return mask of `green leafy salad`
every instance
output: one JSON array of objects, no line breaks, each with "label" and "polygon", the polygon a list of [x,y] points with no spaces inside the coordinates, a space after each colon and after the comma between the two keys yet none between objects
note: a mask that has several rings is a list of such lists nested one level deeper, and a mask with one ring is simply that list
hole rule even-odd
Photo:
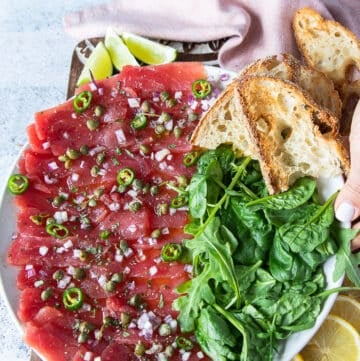
[{"label": "green leafy salad", "polygon": [[269,196],[262,177],[258,163],[250,158],[236,158],[230,147],[222,146],[217,149],[203,153],[198,159],[196,172],[185,191],[179,189],[180,195],[187,198],[191,221],[184,230],[194,237],[184,241],[183,260],[192,260],[193,278],[177,287],[178,296],[173,305],[179,312],[179,321],[182,332],[194,332],[203,351],[215,361],[220,360],[271,360],[280,349],[281,341],[287,339],[292,333],[311,328],[314,324],[328,295],[341,289],[326,290],[326,281],[322,265],[331,255],[336,255],[336,267],[333,278],[340,279],[345,271],[356,286],[360,285],[358,268],[359,258],[350,252],[350,243],[356,234],[354,230],[341,228],[334,216],[333,203],[336,193],[323,204],[318,197],[315,179],[307,177],[299,179],[288,192]]}]

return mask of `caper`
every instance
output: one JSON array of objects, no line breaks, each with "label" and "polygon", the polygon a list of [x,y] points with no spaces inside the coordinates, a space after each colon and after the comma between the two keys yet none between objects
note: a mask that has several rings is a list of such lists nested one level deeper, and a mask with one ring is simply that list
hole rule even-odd
[{"label": "caper", "polygon": [[140,342],[138,342],[135,347],[134,353],[136,354],[134,355],[140,356],[144,355],[146,350],[146,348],[144,344]]},{"label": "caper", "polygon": [[73,160],[69,159],[65,161],[64,165],[65,169],[70,169],[72,165],[72,161]]},{"label": "caper", "polygon": [[184,188],[186,188],[188,184],[188,180],[186,176],[182,175],[178,176],[177,175],[176,179],[179,186],[179,187]]},{"label": "caper", "polygon": [[137,191],[142,189],[144,185],[144,182],[143,184],[142,180],[136,178],[132,183],[132,188]]},{"label": "caper", "polygon": [[94,119],[90,119],[88,120],[87,120],[86,124],[88,128],[90,131],[94,131],[94,130],[98,129],[100,124],[98,120]]},{"label": "caper", "polygon": [[94,190],[94,195],[96,198],[100,198],[101,196],[104,192],[105,191],[104,188],[98,188]]},{"label": "caper", "polygon": [[81,345],[81,343],[85,343],[89,338],[89,335],[86,333],[80,333],[77,340],[79,344],[80,343]]},{"label": "caper", "polygon": [[96,105],[95,109],[94,110],[94,115],[98,117],[99,116],[100,116],[104,113],[105,109],[104,107],[100,105]]},{"label": "caper", "polygon": [[165,101],[169,99],[170,97],[170,93],[167,91],[163,91],[160,93],[160,97],[161,101]]},{"label": "caper", "polygon": [[66,155],[69,159],[74,160],[78,159],[81,155],[81,154],[78,150],[72,149],[67,149],[66,154]]},{"label": "caper", "polygon": [[178,126],[175,126],[174,131],[175,138],[177,138],[177,139],[181,137],[182,133],[182,129]]},{"label": "caper", "polygon": [[141,153],[144,153],[142,154],[146,155],[150,153],[150,149],[147,145],[141,144],[139,148]]},{"label": "caper", "polygon": [[148,100],[145,100],[141,105],[141,111],[145,113],[146,113],[150,112],[151,108],[150,103]]},{"label": "caper", "polygon": [[101,165],[104,161],[106,157],[105,153],[103,152],[101,152],[97,154],[96,159],[96,163],[99,165]]},{"label": "caper", "polygon": [[51,224],[56,223],[55,219],[52,217],[50,217],[46,219],[46,225],[47,225]]},{"label": "caper", "polygon": [[155,129],[155,133],[159,135],[163,134],[165,131],[166,130],[163,124],[156,124]]},{"label": "caper", "polygon": [[54,207],[58,207],[62,204],[63,204],[65,200],[64,197],[63,197],[59,195],[57,196],[55,196],[52,202],[52,204]]},{"label": "caper", "polygon": [[116,273],[114,273],[111,278],[111,281],[117,283],[118,283],[122,282],[124,277],[123,274],[124,273],[118,272]]},{"label": "caper", "polygon": [[65,162],[69,159],[68,156],[64,154],[65,155],[62,155],[58,156],[58,160],[62,162]]},{"label": "caper", "polygon": [[156,214],[160,216],[168,214],[169,210],[169,205],[166,203],[161,203],[157,205],[155,210]]},{"label": "caper", "polygon": [[83,262],[85,262],[88,258],[88,252],[84,250],[80,250],[79,255],[79,259]]},{"label": "caper", "polygon": [[58,281],[62,279],[63,279],[64,275],[64,271],[63,271],[59,269],[55,271],[52,276],[53,279]]},{"label": "caper", "polygon": [[123,184],[119,184],[121,185],[118,185],[117,190],[119,193],[125,193],[127,189],[127,186]]},{"label": "caper", "polygon": [[127,327],[130,323],[131,319],[131,315],[129,313],[125,312],[121,312],[120,316],[120,320],[123,327]]},{"label": "caper", "polygon": [[116,287],[116,283],[110,280],[111,281],[107,281],[104,286],[105,291],[108,292],[112,292],[114,291]]},{"label": "caper", "polygon": [[159,238],[161,234],[161,230],[159,229],[154,229],[151,234],[151,238]]},{"label": "caper", "polygon": [[138,212],[142,207],[142,203],[139,201],[132,201],[129,205],[129,210],[134,213]]},{"label": "caper", "polygon": [[80,148],[80,153],[83,155],[87,155],[89,151],[89,147],[86,145],[82,145]]},{"label": "caper", "polygon": [[150,187],[150,194],[153,196],[159,193],[160,189],[159,186],[154,185]]},{"label": "caper", "polygon": [[98,174],[100,170],[100,168],[96,165],[92,167],[90,171],[90,173],[92,177],[96,177]]},{"label": "caper", "polygon": [[191,122],[193,122],[197,120],[198,119],[198,115],[196,113],[192,113],[192,112],[188,114],[188,120]]},{"label": "caper", "polygon": [[171,118],[170,114],[166,112],[162,112],[159,119],[164,123],[168,122]]},{"label": "caper", "polygon": [[166,100],[166,106],[170,108],[174,107],[177,103],[177,100],[173,98]]},{"label": "caper", "polygon": [[41,299],[44,301],[45,301],[52,297],[53,293],[53,289],[50,287],[42,291],[41,295]]},{"label": "caper", "polygon": [[92,207],[96,207],[97,203],[97,201],[93,198],[91,198],[88,203],[88,206]]},{"label": "caper", "polygon": [[74,272],[73,277],[78,280],[82,280],[86,277],[86,273],[85,269],[78,267],[77,266],[74,270]]},{"label": "caper", "polygon": [[99,237],[103,240],[105,240],[109,238],[111,234],[110,230],[106,229],[102,230],[99,233]]}]

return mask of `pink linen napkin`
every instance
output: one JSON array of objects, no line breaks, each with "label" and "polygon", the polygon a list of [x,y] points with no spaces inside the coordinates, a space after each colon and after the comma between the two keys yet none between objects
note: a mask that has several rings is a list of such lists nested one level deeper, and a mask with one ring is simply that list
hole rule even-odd
[{"label": "pink linen napkin", "polygon": [[64,18],[64,27],[68,34],[79,39],[104,35],[107,27],[112,26],[119,32],[126,31],[149,37],[181,41],[200,42],[228,38],[219,51],[219,62],[221,66],[227,69],[238,71],[253,60],[266,56],[286,52],[298,55],[297,48],[291,27],[291,23],[295,10],[308,5],[328,19],[335,19],[352,30],[356,35],[360,37],[360,25],[358,21],[360,14],[360,0],[354,0],[208,0],[183,0],[179,1],[159,0],[113,0],[108,3],[84,9],[80,11],[68,14]]}]

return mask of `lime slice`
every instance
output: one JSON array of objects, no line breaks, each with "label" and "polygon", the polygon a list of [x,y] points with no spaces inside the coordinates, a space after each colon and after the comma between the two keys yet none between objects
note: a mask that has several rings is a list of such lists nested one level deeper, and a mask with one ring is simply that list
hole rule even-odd
[{"label": "lime slice", "polygon": [[134,34],[126,32],[123,32],[121,36],[127,46],[132,54],[138,59],[142,61],[147,64],[156,65],[160,64],[169,63],[175,60],[177,55],[177,51],[173,48]]},{"label": "lime slice", "polygon": [[103,42],[99,42],[86,61],[83,69],[81,73],[77,82],[77,86],[90,82],[91,80],[90,70],[93,75],[95,80],[104,79],[112,75],[113,67],[110,56],[108,52],[105,47]]},{"label": "lime slice", "polygon": [[113,28],[109,27],[106,32],[105,37],[105,45],[110,55],[113,64],[116,69],[120,71],[122,70],[123,66],[128,65],[139,65],[135,57],[131,53],[120,37]]}]

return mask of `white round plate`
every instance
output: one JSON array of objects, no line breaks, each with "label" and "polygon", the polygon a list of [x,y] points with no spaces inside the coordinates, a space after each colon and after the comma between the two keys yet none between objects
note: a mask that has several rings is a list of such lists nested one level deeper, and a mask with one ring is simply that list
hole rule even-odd
[{"label": "white round plate", "polygon": [[[9,193],[5,186],[0,195],[0,258],[0,290],[3,294],[4,299],[8,306],[9,310],[21,332],[22,330],[20,322],[16,315],[18,307],[20,293],[16,286],[16,281],[18,270],[16,267],[7,265],[6,260],[7,251],[9,247],[16,230],[16,208],[14,204],[14,196]],[[332,294],[326,301],[314,327],[308,330],[293,334],[282,346],[282,350],[274,359],[274,361],[290,361],[308,342],[316,332],[326,317],[335,301],[336,294]],[[319,179],[318,185],[322,198],[326,199],[343,185],[343,177],[339,177],[331,179]],[[206,66],[206,69],[211,80],[216,80],[221,78],[224,86],[234,78],[236,74],[216,67]],[[332,257],[325,263],[324,268],[329,289],[341,286],[342,279],[334,283],[332,276],[335,264],[335,257]],[[15,164],[13,168],[9,173],[9,176],[17,172],[17,168]],[[224,80],[224,75],[228,79]]]}]

